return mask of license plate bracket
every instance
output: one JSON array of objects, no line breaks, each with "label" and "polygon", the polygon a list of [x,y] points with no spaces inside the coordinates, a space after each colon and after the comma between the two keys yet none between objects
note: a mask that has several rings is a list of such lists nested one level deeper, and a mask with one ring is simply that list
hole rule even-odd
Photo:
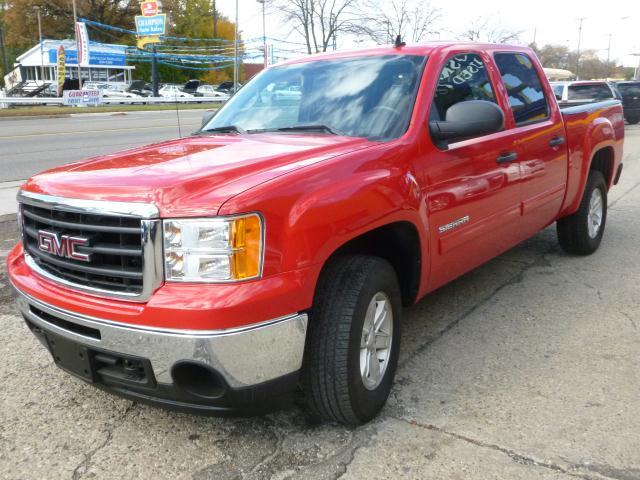
[{"label": "license plate bracket", "polygon": [[45,337],[51,354],[57,366],[66,371],[81,378],[86,381],[95,382],[95,375],[90,354],[88,349],[80,344],[73,341],[69,340],[62,336],[53,334],[46,332]]}]

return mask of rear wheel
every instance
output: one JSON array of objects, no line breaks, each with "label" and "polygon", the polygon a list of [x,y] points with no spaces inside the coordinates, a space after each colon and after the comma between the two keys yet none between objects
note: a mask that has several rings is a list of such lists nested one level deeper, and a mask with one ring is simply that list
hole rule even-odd
[{"label": "rear wheel", "polygon": [[601,242],[604,232],[607,213],[607,187],[604,177],[600,171],[591,170],[589,175],[581,203],[577,212],[557,221],[557,230],[560,246],[567,253],[578,255],[589,255],[597,250]]},{"label": "rear wheel", "polygon": [[627,122],[630,124],[637,124],[640,120],[640,116],[630,116],[628,117],[627,118]]},{"label": "rear wheel", "polygon": [[358,425],[366,422],[375,416],[384,405],[391,389],[397,365],[400,337],[401,295],[395,271],[389,263],[381,258],[362,255],[348,255],[335,260],[325,268],[321,276],[311,313],[302,377],[302,382],[307,406],[316,416],[348,425]]}]

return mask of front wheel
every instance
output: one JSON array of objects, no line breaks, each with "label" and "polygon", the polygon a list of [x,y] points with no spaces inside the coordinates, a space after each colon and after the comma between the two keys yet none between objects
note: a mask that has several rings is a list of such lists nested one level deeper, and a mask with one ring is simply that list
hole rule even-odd
[{"label": "front wheel", "polygon": [[589,255],[596,251],[601,243],[604,232],[607,214],[607,187],[604,177],[601,172],[592,170],[589,174],[581,203],[577,212],[557,221],[557,232],[560,245],[565,252],[576,255]]},{"label": "front wheel", "polygon": [[386,260],[376,257],[361,255],[348,255],[334,260],[324,270],[320,278],[309,321],[309,328],[302,375],[302,384],[307,406],[316,416],[348,425],[360,425],[372,419],[383,407],[390,392],[397,365],[400,341],[401,294],[395,270]]}]

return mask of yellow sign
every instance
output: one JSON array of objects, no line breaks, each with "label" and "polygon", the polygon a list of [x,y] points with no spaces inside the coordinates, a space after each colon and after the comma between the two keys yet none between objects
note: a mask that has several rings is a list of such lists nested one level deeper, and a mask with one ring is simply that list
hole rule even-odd
[{"label": "yellow sign", "polygon": [[57,92],[58,96],[62,96],[63,86],[65,81],[66,73],[65,53],[64,46],[60,45],[57,51],[57,70],[56,68],[57,76]]},{"label": "yellow sign", "polygon": [[147,45],[150,44],[157,43],[161,43],[161,39],[159,37],[155,36],[146,36],[142,37],[138,37],[137,42],[137,48],[142,49]]}]

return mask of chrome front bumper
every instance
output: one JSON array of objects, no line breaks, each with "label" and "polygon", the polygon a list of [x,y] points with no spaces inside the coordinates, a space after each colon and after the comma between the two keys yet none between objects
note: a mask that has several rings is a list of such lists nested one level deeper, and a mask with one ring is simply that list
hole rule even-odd
[{"label": "chrome front bumper", "polygon": [[[308,318],[306,314],[295,314],[236,329],[204,331],[158,329],[117,323],[104,319],[92,318],[45,304],[20,291],[14,286],[20,311],[31,322],[38,327],[83,345],[122,354],[143,357],[150,361],[156,379],[159,384],[171,385],[173,381],[170,373],[173,365],[184,360],[195,361],[208,365],[220,374],[232,389],[247,387],[270,381],[299,370],[302,364]],[[98,339],[71,330],[74,324],[100,331]],[[33,308],[62,321],[57,325],[34,313]]]}]

